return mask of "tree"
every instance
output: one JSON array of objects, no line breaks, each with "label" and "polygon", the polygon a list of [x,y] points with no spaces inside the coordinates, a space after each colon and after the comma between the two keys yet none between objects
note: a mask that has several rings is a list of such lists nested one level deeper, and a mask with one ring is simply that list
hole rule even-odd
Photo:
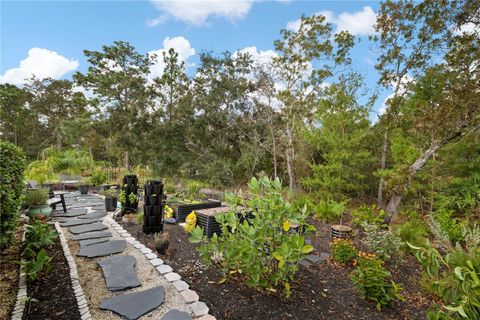
[{"label": "tree", "polygon": [[[473,101],[478,100],[479,74],[479,32],[466,33],[457,31],[467,22],[475,24],[476,29],[479,25],[479,4],[472,1],[426,1],[419,3],[408,1],[395,2],[387,1],[382,4],[376,27],[380,33],[378,39],[382,53],[377,67],[381,72],[381,83],[386,84],[393,79],[398,84],[386,116],[394,123],[405,121],[411,123],[411,131],[426,138],[419,157],[405,169],[402,181],[394,188],[386,210],[389,214],[386,218],[388,223],[397,212],[409,180],[415,177],[433,155],[444,146],[470,132],[478,130],[479,110]],[[407,75],[416,83],[412,95],[406,97],[398,95],[399,85]]]},{"label": "tree", "polygon": [[155,57],[143,55],[137,52],[131,44],[121,41],[115,41],[112,46],[103,46],[101,51],[83,51],[90,65],[86,74],[78,72],[74,74],[74,78],[77,83],[87,89],[91,89],[100,103],[102,110],[106,113],[107,123],[113,132],[110,133],[115,137],[115,143],[121,147],[125,153],[125,166],[127,170],[130,166],[129,152],[136,147],[136,137],[141,130],[134,130],[134,126],[140,126],[137,121],[141,113],[146,111],[151,101],[151,90],[147,83],[147,77]]},{"label": "tree", "polygon": [[298,30],[294,31],[285,29],[281,30],[282,40],[275,40],[275,48],[279,55],[274,60],[274,64],[278,71],[278,79],[283,87],[278,93],[278,99],[283,103],[282,116],[284,125],[285,143],[285,154],[289,179],[289,188],[293,191],[296,185],[295,164],[297,136],[299,127],[306,113],[314,103],[315,99],[324,87],[324,82],[333,77],[335,69],[349,63],[348,53],[354,42],[353,36],[344,31],[332,35],[332,28],[323,16],[315,16],[308,17],[302,17]]},{"label": "tree", "polygon": [[7,84],[0,84],[0,126],[2,134],[2,137],[5,141],[9,141],[18,146],[19,141],[19,133],[24,128],[26,123],[25,119],[28,115],[28,111],[26,107],[27,96],[27,92],[13,85],[7,83]]}]

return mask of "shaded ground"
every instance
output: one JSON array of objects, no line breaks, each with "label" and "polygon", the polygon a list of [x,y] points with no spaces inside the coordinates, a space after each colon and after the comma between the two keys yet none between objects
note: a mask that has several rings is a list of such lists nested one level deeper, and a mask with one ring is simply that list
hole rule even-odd
[{"label": "shaded ground", "polygon": [[18,289],[19,270],[20,270],[19,266],[17,262],[20,260],[21,248],[21,241],[23,232],[21,226],[17,230],[15,241],[11,246],[0,252],[0,319],[7,319],[11,314],[15,305]]},{"label": "shaded ground", "polygon": [[72,286],[69,267],[64,255],[60,241],[58,237],[54,244],[47,249],[47,254],[53,258],[52,263],[52,271],[43,277],[33,282],[29,282],[27,288],[28,296],[34,298],[39,301],[30,303],[30,307],[26,304],[26,319],[61,320],[77,320],[81,319],[77,306],[77,301]]},{"label": "shaded ground", "polygon": [[[281,293],[268,293],[250,288],[232,279],[221,285],[215,283],[221,279],[221,274],[213,268],[206,270],[199,261],[194,245],[188,242],[188,235],[178,225],[165,225],[165,230],[170,236],[170,247],[166,255],[160,257],[183,277],[200,296],[201,300],[206,302],[210,309],[210,313],[219,319],[331,319],[424,319],[432,298],[421,293],[418,284],[420,269],[413,257],[405,256],[399,267],[389,266],[395,281],[404,284],[405,302],[398,302],[391,308],[387,308],[380,312],[376,310],[375,304],[361,299],[358,293],[352,285],[349,274],[352,269],[343,267],[329,261],[317,266],[301,267],[292,286],[292,298],[286,300]],[[330,239],[328,233],[330,226],[316,221],[312,221],[319,231],[317,235],[309,237],[318,252],[329,252]],[[121,223],[131,234],[148,247],[154,250],[154,243],[151,235],[146,235],[141,232],[141,225]]]}]

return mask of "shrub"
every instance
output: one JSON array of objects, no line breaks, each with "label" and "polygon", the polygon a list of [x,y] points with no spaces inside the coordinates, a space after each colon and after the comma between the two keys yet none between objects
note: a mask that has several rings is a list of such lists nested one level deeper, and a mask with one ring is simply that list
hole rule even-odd
[{"label": "shrub", "polygon": [[403,297],[399,294],[402,289],[402,285],[396,283],[392,280],[388,281],[391,277],[391,273],[383,267],[383,261],[379,259],[373,254],[367,254],[360,251],[359,257],[356,261],[356,268],[351,274],[351,278],[354,285],[360,292],[362,298],[374,301],[378,310],[381,310],[382,307],[391,305],[396,300],[403,300]]},{"label": "shrub", "polygon": [[417,213],[409,213],[409,220],[401,225],[402,226],[398,229],[398,233],[400,237],[404,242],[408,242],[414,244],[420,244],[426,239],[429,234],[429,230],[427,224],[419,217]]},{"label": "shrub", "polygon": [[28,190],[26,196],[26,201],[29,207],[34,207],[39,206],[46,205],[48,198],[48,189],[44,188],[40,188],[36,189]]},{"label": "shrub", "polygon": [[[424,246],[416,246],[408,244],[415,256],[422,266],[427,276],[430,280],[430,290],[435,294],[442,299],[445,306],[445,310],[433,311],[430,313],[433,319],[447,319],[452,315],[457,315],[469,320],[480,319],[480,282],[479,278],[480,270],[480,250],[478,247],[467,249],[457,246],[443,255],[428,242],[427,240]],[[433,318],[434,314],[437,318]]]},{"label": "shrub", "polygon": [[104,184],[107,180],[107,178],[105,172],[100,168],[96,168],[98,169],[95,169],[89,180],[90,180],[90,183],[94,186],[98,186]]},{"label": "shrub", "polygon": [[462,229],[458,219],[454,218],[451,211],[445,210],[440,210],[434,213],[431,217],[431,222],[430,227],[433,234],[440,240],[447,241],[452,244],[456,245],[455,244],[463,240]]},{"label": "shrub", "polygon": [[202,229],[197,226],[191,234],[190,241],[194,243],[202,243],[197,249],[203,261],[207,266],[214,264],[221,269],[225,277],[222,281],[226,281],[229,276],[239,274],[248,286],[266,288],[273,290],[276,286],[283,285],[286,297],[291,295],[290,283],[293,279],[298,268],[298,262],[313,250],[313,246],[305,244],[304,236],[289,229],[292,223],[298,224],[301,230],[310,231],[315,229],[306,223],[307,216],[305,211],[300,210],[284,200],[282,196],[282,187],[279,179],[271,180],[267,176],[259,180],[252,178],[249,184],[250,199],[245,199],[242,194],[238,194],[232,202],[242,204],[249,212],[253,212],[254,217],[247,220],[243,219],[233,212],[217,215],[216,220],[221,225],[222,237],[217,237],[215,233],[209,241],[204,237]]},{"label": "shrub", "polygon": [[345,209],[348,200],[340,201],[342,202],[337,202],[331,199],[326,200],[321,200],[315,207],[315,217],[326,222],[333,221],[341,217]]},{"label": "shrub", "polygon": [[0,227],[0,249],[5,248],[13,242],[16,230],[18,225],[19,211],[22,201],[22,192],[24,188],[23,182],[24,172],[26,165],[24,153],[21,149],[8,142],[4,142],[0,141]]},{"label": "shrub", "polygon": [[362,206],[351,212],[353,218],[352,223],[355,225],[360,226],[364,223],[381,225],[384,224],[384,217],[385,215],[384,210],[379,210],[375,204],[371,206]]},{"label": "shrub", "polygon": [[362,241],[370,251],[374,252],[379,258],[385,261],[393,257],[397,258],[401,256],[401,250],[402,242],[399,236],[393,232],[389,227],[383,228],[375,224],[362,223],[362,225],[365,231],[365,236]]},{"label": "shrub", "polygon": [[357,255],[358,252],[351,240],[334,238],[330,245],[331,249],[331,256],[335,261],[343,264],[347,264],[353,261]]},{"label": "shrub", "polygon": [[27,276],[30,281],[36,280],[42,272],[47,273],[51,271],[51,264],[52,258],[46,254],[45,249],[41,249],[32,259],[24,261],[21,264],[23,269]]},{"label": "shrub", "polygon": [[204,186],[204,184],[198,181],[194,180],[189,180],[187,183],[187,189],[188,197],[191,199],[195,199],[199,198],[199,192]]}]

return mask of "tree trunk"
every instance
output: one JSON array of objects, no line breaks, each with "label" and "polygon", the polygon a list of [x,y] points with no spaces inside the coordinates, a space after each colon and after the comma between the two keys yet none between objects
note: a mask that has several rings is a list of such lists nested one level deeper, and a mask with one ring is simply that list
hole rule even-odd
[{"label": "tree trunk", "polygon": [[126,171],[129,171],[129,153],[128,149],[125,153],[125,167]]},{"label": "tree trunk", "polygon": [[277,165],[276,148],[276,144],[275,137],[273,129],[273,126],[270,126],[271,135],[272,139],[272,151],[274,170],[274,178],[278,178]]},{"label": "tree trunk", "polygon": [[287,169],[289,177],[289,185],[290,191],[294,191],[295,187],[295,180],[294,167],[293,169],[294,163],[294,155],[293,134],[292,129],[288,124],[286,129],[287,135],[287,148],[286,152],[287,160]]},{"label": "tree trunk", "polygon": [[[409,171],[408,178],[413,178],[423,167],[427,162],[440,148],[444,146],[451,141],[462,135],[463,131],[459,131],[454,133],[443,141],[434,141],[426,151],[420,155],[418,159],[410,166]],[[399,192],[395,192],[392,196],[387,206],[386,211],[385,222],[389,224],[393,217],[397,214],[402,200],[402,196]],[[403,187],[406,187],[408,184],[408,179],[407,181]]]},{"label": "tree trunk", "polygon": [[[386,161],[388,146],[388,130],[385,130],[384,135],[382,151],[380,168],[383,170],[386,168]],[[378,194],[377,201],[379,207],[383,206],[383,197],[385,181],[383,175],[380,179],[378,189]]]}]

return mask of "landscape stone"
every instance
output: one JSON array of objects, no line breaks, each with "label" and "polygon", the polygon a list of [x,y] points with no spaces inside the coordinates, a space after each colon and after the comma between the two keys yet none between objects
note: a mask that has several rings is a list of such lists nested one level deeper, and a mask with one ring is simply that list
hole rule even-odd
[{"label": "landscape stone", "polygon": [[73,209],[67,210],[67,212],[60,211],[58,212],[52,213],[52,217],[75,217],[79,216],[84,215],[87,213],[87,210],[82,208],[83,209]]},{"label": "landscape stone", "polygon": [[140,250],[143,254],[147,254],[152,253],[152,250],[148,248],[145,247],[145,248],[140,249]]},{"label": "landscape stone", "polygon": [[189,288],[189,284],[182,280],[178,280],[178,281],[173,282],[173,284],[177,291],[181,292],[182,291],[186,290]]},{"label": "landscape stone", "polygon": [[72,236],[72,240],[76,241],[81,240],[92,239],[108,237],[112,237],[112,236],[111,232],[107,231],[102,231],[98,232],[95,232],[85,233],[77,235]]},{"label": "landscape stone", "polygon": [[94,224],[83,225],[71,227],[69,229],[71,233],[76,234],[85,233],[95,231],[99,231],[104,230],[109,228],[105,225],[101,223],[92,223]]},{"label": "landscape stone", "polygon": [[168,265],[161,265],[155,268],[162,274],[162,275],[173,271],[172,267],[171,267]]},{"label": "landscape stone", "polygon": [[144,248],[146,247],[142,244],[138,242],[139,243],[135,243],[134,246],[135,248],[140,249]]},{"label": "landscape stone", "polygon": [[215,320],[217,319],[213,316],[209,314],[207,314],[205,315],[200,317],[195,320]]},{"label": "landscape stone", "polygon": [[104,203],[100,202],[78,202],[70,206],[71,209],[80,208],[93,207],[104,206]]},{"label": "landscape stone", "polygon": [[63,227],[67,227],[80,225],[91,224],[96,222],[100,222],[98,218],[95,219],[72,219],[68,221],[60,223],[60,226]]},{"label": "landscape stone", "polygon": [[153,253],[149,253],[144,256],[148,257],[146,258],[150,260],[155,259],[158,257],[155,253],[151,252]]},{"label": "landscape stone", "polygon": [[80,243],[80,247],[85,247],[93,244],[105,242],[109,240],[109,238],[96,238],[98,239],[93,239],[83,240],[78,243]]},{"label": "landscape stone", "polygon": [[168,273],[164,275],[166,279],[170,282],[173,282],[181,279],[181,276],[179,274],[172,272],[170,273]]},{"label": "landscape stone", "polygon": [[191,303],[195,302],[199,300],[199,296],[198,295],[195,291],[189,289],[181,292],[182,297],[183,297],[186,303]]},{"label": "landscape stone", "polygon": [[105,211],[94,211],[79,217],[79,219],[83,219],[100,218],[105,217],[107,214],[107,212]]},{"label": "landscape stone", "polygon": [[320,259],[323,261],[330,257],[330,254],[328,253],[321,253],[320,255]]},{"label": "landscape stone", "polygon": [[123,240],[112,240],[114,241],[109,241],[91,245],[81,248],[77,254],[77,256],[83,256],[91,258],[105,256],[113,254],[122,252],[126,246],[126,242]]},{"label": "landscape stone", "polygon": [[322,260],[319,256],[311,254],[310,254],[306,256],[306,259],[311,262],[314,263],[318,264],[318,263],[322,261]]},{"label": "landscape stone", "polygon": [[159,286],[139,292],[114,297],[102,300],[99,308],[105,310],[110,310],[127,319],[136,319],[160,306],[165,301],[165,291],[163,287]]},{"label": "landscape stone", "polygon": [[308,260],[304,259],[303,259],[299,261],[298,264],[305,267],[309,267],[311,264]]},{"label": "landscape stone", "polygon": [[150,260],[151,264],[155,267],[157,267],[163,264],[163,260],[159,258],[155,258],[155,259]]},{"label": "landscape stone", "polygon": [[205,303],[203,302],[197,301],[190,305],[190,309],[195,317],[199,317],[204,315],[208,313],[209,309]]},{"label": "landscape stone", "polygon": [[136,261],[135,257],[131,256],[127,256],[119,255],[105,258],[97,262],[102,269],[106,282],[107,289],[111,291],[116,291],[140,286],[142,284],[139,280],[135,271],[135,267]]},{"label": "landscape stone", "polygon": [[181,311],[174,309],[169,311],[160,319],[163,320],[192,320],[192,317],[186,312]]}]

